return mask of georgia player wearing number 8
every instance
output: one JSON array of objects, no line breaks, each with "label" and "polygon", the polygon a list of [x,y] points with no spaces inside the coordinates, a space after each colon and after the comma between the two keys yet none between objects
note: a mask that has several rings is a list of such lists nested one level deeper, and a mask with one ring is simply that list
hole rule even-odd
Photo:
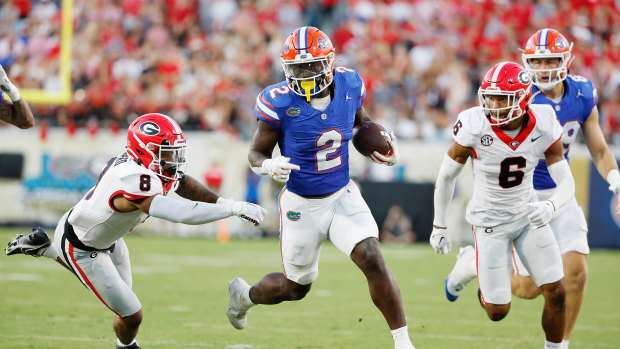
[{"label": "georgia player wearing number 8", "polygon": [[[348,147],[353,128],[370,119],[362,106],[366,91],[363,81],[357,72],[351,69],[334,66],[335,51],[329,38],[316,27],[301,27],[289,35],[283,46],[280,57],[286,80],[266,88],[257,97],[255,111],[259,123],[249,156],[250,166],[257,173],[287,184],[278,198],[281,224],[281,251],[285,273],[270,273],[252,287],[240,278],[233,279],[229,284],[230,306],[227,314],[232,325],[240,330],[246,326],[246,313],[253,304],[271,304],[302,299],[318,276],[319,251],[322,240],[328,238],[341,251],[351,258],[366,276],[373,301],[383,314],[392,332],[396,349],[413,349],[408,335],[398,287],[383,261],[378,245],[378,227],[358,188],[349,178]],[[387,135],[392,151],[390,155],[372,154],[372,160],[387,165],[396,164],[398,154],[395,139]],[[272,153],[277,143],[282,156],[272,159]]]},{"label": "georgia player wearing number 8", "polygon": [[[473,226],[478,277],[480,288],[480,301],[492,321],[499,321],[506,316],[510,308],[511,293],[512,251],[513,246],[544,295],[543,329],[546,335],[545,348],[559,348],[563,338],[564,322],[564,309],[563,268],[559,247],[548,224],[554,212],[570,201],[574,194],[574,182],[567,162],[564,158],[561,140],[563,131],[550,105],[530,104],[532,84],[530,74],[516,63],[504,62],[495,65],[486,73],[479,90],[480,105],[461,112],[454,126],[454,141],[443,161],[437,180],[434,199],[435,212],[431,244],[438,253],[445,254],[450,248],[446,224],[446,210],[453,193],[456,177],[469,157],[473,157],[474,183],[473,194],[467,208],[466,218]],[[539,159],[545,159],[550,173],[557,186],[546,201],[536,201],[532,177]]]},{"label": "georgia player wearing number 8", "polygon": [[[58,224],[52,242],[41,228],[35,228],[32,233],[19,236],[8,244],[6,251],[7,255],[22,254],[48,257],[56,260],[68,269],[106,306],[116,314],[113,327],[117,337],[117,348],[140,348],[135,340],[142,317],[141,303],[132,289],[132,277],[128,250],[123,237],[150,216],[184,224],[203,224],[234,215],[258,225],[264,218],[264,209],[254,204],[221,198],[191,177],[184,174],[186,142],[184,134],[174,120],[163,114],[151,113],[140,116],[132,122],[128,130],[126,151],[109,160],[95,185],[73,208],[63,215]],[[167,195],[174,190],[181,197],[172,197]]]}]

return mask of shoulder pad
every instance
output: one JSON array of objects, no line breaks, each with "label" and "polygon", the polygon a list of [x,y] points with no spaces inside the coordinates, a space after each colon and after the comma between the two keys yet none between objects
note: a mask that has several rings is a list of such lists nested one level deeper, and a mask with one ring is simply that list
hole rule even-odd
[{"label": "shoulder pad", "polygon": [[362,87],[363,81],[361,77],[357,71],[353,69],[345,67],[336,67],[334,70],[335,77],[340,76],[343,81],[345,81],[346,85],[350,88],[354,89]]},{"label": "shoulder pad", "polygon": [[258,98],[261,102],[269,107],[273,110],[284,108],[288,107],[291,104],[294,92],[291,91],[286,82],[287,81],[282,81],[282,82],[268,86],[260,93]]}]

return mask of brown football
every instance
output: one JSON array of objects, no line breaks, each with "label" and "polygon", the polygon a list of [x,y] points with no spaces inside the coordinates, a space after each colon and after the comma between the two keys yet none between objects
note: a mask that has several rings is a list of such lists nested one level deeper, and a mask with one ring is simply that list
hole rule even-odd
[{"label": "brown football", "polygon": [[371,155],[375,150],[384,155],[390,155],[392,151],[390,146],[386,138],[387,130],[379,124],[372,122],[364,122],[358,129],[357,133],[353,136],[352,141],[354,146],[362,155],[367,156]]}]

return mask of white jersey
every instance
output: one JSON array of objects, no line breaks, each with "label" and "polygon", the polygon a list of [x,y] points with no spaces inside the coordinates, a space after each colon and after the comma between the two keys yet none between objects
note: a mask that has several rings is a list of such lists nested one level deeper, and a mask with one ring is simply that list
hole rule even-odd
[{"label": "white jersey", "polygon": [[109,248],[115,241],[129,232],[140,223],[144,222],[148,215],[139,210],[128,212],[120,212],[114,209],[112,202],[115,197],[122,196],[131,201],[141,199],[158,194],[164,194],[164,188],[161,180],[155,173],[138,164],[124,153],[110,160],[100,175],[97,184],[74,206],[68,219],[80,241],[87,246],[99,249]]},{"label": "white jersey", "polygon": [[548,105],[530,105],[526,122],[514,137],[507,134],[497,127],[491,126],[481,107],[473,107],[460,113],[454,127],[454,141],[462,146],[472,149],[474,176],[474,187],[472,197],[468,205],[466,217],[468,222],[476,226],[488,227],[510,222],[528,214],[528,203],[534,200],[533,177],[534,169],[540,160],[545,158],[544,152],[562,136],[563,131],[552,108]]}]

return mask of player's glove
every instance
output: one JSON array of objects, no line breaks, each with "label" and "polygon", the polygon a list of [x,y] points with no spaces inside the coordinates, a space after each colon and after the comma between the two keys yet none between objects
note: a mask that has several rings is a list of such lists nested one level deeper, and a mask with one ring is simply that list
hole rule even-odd
[{"label": "player's glove", "polygon": [[431,246],[436,253],[444,255],[450,252],[451,248],[451,244],[448,237],[447,227],[441,227],[433,224],[433,229],[429,241]]},{"label": "player's glove", "polygon": [[258,205],[252,203],[241,201],[236,201],[228,199],[222,198],[218,198],[217,204],[225,205],[229,207],[233,214],[255,225],[259,225],[264,219],[266,212],[264,208]]},{"label": "player's glove", "polygon": [[620,172],[616,169],[614,169],[609,172],[607,176],[607,181],[609,184],[609,190],[615,194],[617,195],[617,200],[618,200],[616,208],[616,213],[620,213]]},{"label": "player's glove", "polygon": [[18,89],[9,79],[5,71],[0,64],[0,90],[7,94],[11,102],[15,102],[21,99],[21,97]]},{"label": "player's glove", "polygon": [[555,211],[555,207],[553,203],[549,200],[534,202],[528,204],[530,211],[528,215],[530,222],[536,226],[542,226],[550,222],[552,218]]},{"label": "player's glove", "polygon": [[388,166],[392,166],[396,164],[399,160],[399,152],[396,138],[392,130],[384,134],[391,149],[391,155],[384,155],[376,151],[374,151],[372,155],[371,153],[370,157],[374,162]]},{"label": "player's glove", "polygon": [[290,163],[290,158],[282,156],[278,157],[264,160],[261,165],[261,172],[269,175],[275,180],[279,182],[287,182],[289,178],[290,174],[292,170],[300,170],[300,166],[295,164]]}]

